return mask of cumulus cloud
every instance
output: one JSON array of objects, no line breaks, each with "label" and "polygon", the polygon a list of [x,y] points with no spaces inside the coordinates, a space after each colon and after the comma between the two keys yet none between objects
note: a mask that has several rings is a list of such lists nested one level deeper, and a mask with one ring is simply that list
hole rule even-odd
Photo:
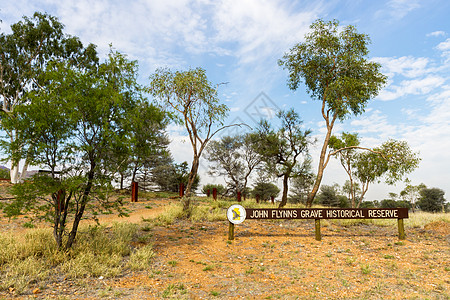
[{"label": "cumulus cloud", "polygon": [[438,44],[436,48],[441,51],[449,51],[450,49],[450,38],[447,39],[447,40]]},{"label": "cumulus cloud", "polygon": [[411,78],[421,76],[428,73],[433,72],[433,69],[429,67],[430,63],[430,59],[425,57],[401,56],[403,57],[378,57],[371,59],[382,65],[383,71],[388,77],[392,77],[396,75],[400,75]]},{"label": "cumulus cloud", "polygon": [[392,84],[385,89],[380,92],[378,99],[385,101],[393,100],[409,95],[425,95],[431,92],[435,89],[441,86],[445,83],[445,78],[437,75],[431,75],[421,79],[405,80],[401,81],[399,85],[394,85]]}]

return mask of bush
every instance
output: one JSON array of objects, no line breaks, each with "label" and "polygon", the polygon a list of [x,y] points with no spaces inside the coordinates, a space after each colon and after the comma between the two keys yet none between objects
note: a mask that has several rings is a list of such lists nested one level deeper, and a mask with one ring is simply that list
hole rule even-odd
[{"label": "bush", "polygon": [[1,167],[0,168],[0,179],[10,179],[10,173],[9,169]]},{"label": "bush", "polygon": [[252,192],[252,196],[256,198],[256,195],[260,195],[259,196],[262,201],[266,201],[271,200],[271,197],[277,197],[280,192],[280,190],[275,184],[271,183],[260,182],[255,185],[253,190]]},{"label": "bush", "polygon": [[210,190],[210,194],[212,197],[213,189],[214,188],[218,189],[217,190],[218,195],[223,195],[225,192],[225,188],[223,185],[219,184],[207,184],[202,187],[202,193],[206,195],[207,195],[208,190]]},{"label": "bush", "polygon": [[429,212],[437,212],[445,210],[445,201],[446,201],[444,197],[445,192],[441,189],[437,188],[425,188],[420,191],[420,196],[419,200],[417,204],[421,210]]},{"label": "bush", "polygon": [[385,199],[380,202],[380,207],[385,208],[411,208],[411,206],[409,202],[405,201],[398,201],[390,199]]}]

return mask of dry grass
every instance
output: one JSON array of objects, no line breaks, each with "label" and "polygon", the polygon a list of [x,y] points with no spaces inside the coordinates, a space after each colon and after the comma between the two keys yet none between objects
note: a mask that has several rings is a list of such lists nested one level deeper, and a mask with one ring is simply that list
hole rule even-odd
[{"label": "dry grass", "polygon": [[[66,252],[57,249],[50,229],[31,229],[23,236],[0,234],[0,254],[1,276],[0,291],[12,290],[16,294],[21,294],[29,287],[49,280],[56,275],[68,279],[97,277],[108,278],[117,276],[127,270],[141,270],[148,267],[154,255],[151,245],[143,243],[139,236],[145,233],[139,231],[137,224],[123,223],[116,223],[110,227],[100,226],[91,226],[82,228],[78,234],[77,240],[72,249]],[[133,242],[139,240],[141,245],[137,247],[133,246]]]}]

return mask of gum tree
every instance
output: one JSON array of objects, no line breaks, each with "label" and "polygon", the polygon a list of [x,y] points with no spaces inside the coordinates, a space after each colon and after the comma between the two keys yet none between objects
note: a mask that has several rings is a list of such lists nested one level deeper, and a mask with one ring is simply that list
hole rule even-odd
[{"label": "gum tree", "polygon": [[263,158],[254,149],[252,137],[249,133],[244,135],[224,136],[219,140],[211,141],[207,147],[206,158],[211,163],[209,174],[217,176],[225,176],[229,179],[228,186],[235,192],[243,192],[246,190],[249,178],[253,171],[259,166]]},{"label": "gum tree", "polygon": [[307,201],[307,207],[311,205],[318,190],[328,161],[326,159],[328,145],[336,121],[343,121],[353,115],[359,115],[363,113],[369,100],[376,96],[386,81],[386,77],[380,73],[380,65],[368,60],[368,50],[369,38],[366,34],[358,33],[355,27],[350,25],[340,29],[338,20],[326,22],[322,20],[317,20],[310,27],[312,31],[305,36],[305,41],[297,44],[287,52],[278,63],[289,71],[288,87],[292,90],[297,90],[302,82],[312,98],[321,102],[321,113],[327,129],[320,154],[316,179]]},{"label": "gum tree", "polygon": [[47,84],[40,89],[28,95],[33,101],[17,109],[16,127],[22,131],[24,141],[30,145],[32,163],[50,170],[48,175],[35,176],[32,180],[13,186],[16,197],[15,204],[36,212],[38,216],[53,222],[53,233],[58,246],[63,249],[71,248],[75,240],[80,222],[86,210],[95,209],[92,203],[94,199],[101,204],[103,209],[117,208],[120,212],[120,202],[109,201],[105,193],[110,187],[111,178],[105,175],[102,169],[102,163],[110,154],[109,150],[126,146],[129,138],[126,133],[125,116],[136,104],[137,95],[131,95],[136,92],[133,88],[136,78],[136,62],[130,62],[122,54],[112,51],[104,63],[74,68],[69,66],[64,62],[57,62],[48,65],[44,74]]},{"label": "gum tree", "polygon": [[[11,25],[11,34],[0,33],[0,75],[1,127],[7,133],[7,138],[2,141],[2,145],[10,155],[11,165],[11,182],[16,183],[25,175],[31,158],[32,153],[23,150],[29,146],[23,142],[22,134],[18,128],[12,127],[17,117],[16,108],[30,103],[31,98],[27,95],[31,92],[41,90],[46,84],[45,77],[41,76],[49,63],[56,61],[65,61],[74,64],[81,64],[83,59],[87,57],[91,59],[95,57],[95,47],[90,45],[84,49],[78,38],[69,36],[63,33],[64,26],[53,16],[36,12],[31,18],[25,17],[19,22]],[[11,153],[12,143],[21,144],[17,151]],[[19,177],[19,162],[24,158],[24,166]]]},{"label": "gum tree", "polygon": [[269,123],[265,120],[261,121],[256,131],[253,135],[255,151],[261,155],[262,159],[266,166],[267,173],[283,179],[283,189],[282,198],[279,207],[284,207],[287,203],[289,178],[290,179],[302,173],[304,167],[309,165],[308,148],[312,142],[310,137],[311,131],[307,130],[303,131],[301,127],[302,122],[298,114],[292,109],[288,111],[281,111],[276,114],[281,123],[281,127],[277,130],[273,129]]},{"label": "gum tree", "polygon": [[420,159],[417,153],[413,152],[406,141],[388,140],[380,146],[372,149],[359,146],[360,142],[357,135],[343,132],[341,137],[331,136],[329,146],[330,150],[328,155],[327,160],[334,156],[338,158],[341,164],[349,177],[347,191],[350,196],[352,207],[359,207],[371,184],[383,181],[390,185],[394,184],[399,181],[405,179],[406,175],[415,170],[418,166]]},{"label": "gum tree", "polygon": [[189,175],[188,183],[186,189],[186,196],[183,200],[184,209],[189,215],[190,203],[190,196],[193,184],[197,174],[201,155],[209,142],[214,135],[225,128],[234,125],[223,126],[223,122],[227,115],[228,111],[228,107],[220,102],[217,93],[217,86],[215,86],[208,80],[205,70],[201,68],[191,69],[184,71],[172,71],[166,68],[156,69],[156,72],[150,76],[150,85],[148,90],[153,97],[171,114],[175,121],[184,126],[188,134],[193,151],[193,159]]}]

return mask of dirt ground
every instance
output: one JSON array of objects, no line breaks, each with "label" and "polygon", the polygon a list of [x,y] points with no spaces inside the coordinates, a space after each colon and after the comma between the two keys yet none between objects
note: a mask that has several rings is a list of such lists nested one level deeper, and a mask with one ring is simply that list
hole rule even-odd
[{"label": "dirt ground", "polygon": [[[228,241],[228,221],[193,223],[182,221],[166,227],[155,227],[152,231],[153,246],[156,254],[152,267],[145,271],[127,273],[113,279],[89,278],[77,281],[64,280],[50,284],[44,289],[24,298],[55,299],[161,299],[165,298],[180,299],[450,299],[450,223],[440,222],[433,223],[421,228],[406,228],[406,240],[399,242],[395,219],[392,227],[382,227],[371,225],[343,226],[330,223],[322,228],[322,241],[314,240],[314,221],[275,221],[247,220],[235,228],[236,237],[234,241]],[[160,200],[151,200],[144,202],[130,204],[134,211],[129,217],[117,221],[142,222],[142,218],[151,218],[160,213],[167,202]],[[101,219],[101,224],[118,220],[111,215]],[[12,225],[4,224],[2,230],[13,230]]]}]

